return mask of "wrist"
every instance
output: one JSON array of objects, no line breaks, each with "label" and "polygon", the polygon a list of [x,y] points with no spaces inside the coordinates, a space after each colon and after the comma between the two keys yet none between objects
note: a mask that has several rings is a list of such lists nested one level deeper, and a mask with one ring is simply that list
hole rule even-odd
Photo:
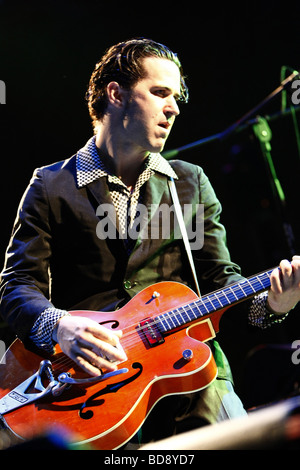
[{"label": "wrist", "polygon": [[60,318],[54,326],[52,333],[52,339],[54,343],[55,343],[59,342],[57,340],[57,332],[60,320]]},{"label": "wrist", "polygon": [[277,315],[279,316],[284,314],[288,312],[281,312],[277,311],[275,306],[273,305],[274,308],[272,308],[271,304],[270,306],[269,298],[267,298],[266,303],[266,308],[269,313],[273,315]]},{"label": "wrist", "polygon": [[275,316],[279,317],[285,315],[289,313],[291,309],[289,308],[283,311],[281,311],[281,309],[276,307],[276,305],[272,302],[270,303],[269,295],[266,300],[266,309],[270,316]]},{"label": "wrist", "polygon": [[52,335],[52,340],[54,343],[58,343],[58,331],[61,320],[65,317],[71,315],[67,312],[66,312],[58,319],[53,328]]}]

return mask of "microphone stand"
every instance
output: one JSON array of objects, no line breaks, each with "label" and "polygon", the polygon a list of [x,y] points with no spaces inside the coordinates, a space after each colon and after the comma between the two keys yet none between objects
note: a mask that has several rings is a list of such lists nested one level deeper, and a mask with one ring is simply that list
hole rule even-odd
[{"label": "microphone stand", "polygon": [[256,106],[249,111],[233,124],[221,132],[194,142],[169,151],[162,152],[163,157],[167,159],[167,160],[175,157],[182,152],[201,145],[207,143],[212,142],[218,140],[223,140],[227,138],[251,117],[255,114],[264,106],[274,98],[285,89],[286,89],[291,82],[299,73],[297,70],[292,73],[286,79],[281,82],[280,86],[279,86],[263,100]]},{"label": "microphone stand", "polygon": [[[274,198],[277,205],[283,221],[283,229],[291,257],[295,254],[294,241],[295,240],[291,224],[287,221],[286,212],[286,201],[283,189],[277,176],[271,155],[271,146],[270,142],[272,137],[271,129],[269,127],[265,118],[258,116],[250,122],[249,119],[280,93],[285,90],[294,78],[299,75],[299,71],[293,71],[286,79],[282,80],[280,85],[256,106],[249,111],[233,124],[221,132],[173,150],[167,151],[162,154],[167,160],[175,157],[181,152],[217,140],[222,141],[238,130],[240,131],[252,125],[254,133],[259,140],[265,162],[267,166]],[[295,112],[298,108],[294,108],[289,110],[282,109],[281,112],[269,117],[269,120],[285,114]]]},{"label": "microphone stand", "polygon": [[286,213],[286,200],[284,192],[280,182],[277,176],[271,153],[271,146],[272,132],[265,118],[258,116],[257,121],[253,126],[253,130],[256,137],[258,138],[268,173],[271,187],[274,199],[282,219],[283,229],[288,248],[291,256],[296,254],[294,243],[295,239],[292,227],[288,220]]},{"label": "microphone stand", "polygon": [[[295,106],[291,106],[291,111],[294,128],[295,134],[298,153],[299,158],[300,156],[300,133],[298,124],[296,114],[294,107]],[[282,93],[281,107],[281,111],[285,111],[286,109],[287,98],[287,94],[285,90]],[[281,82],[285,77],[286,73],[287,70],[292,71],[294,70],[291,67],[287,66],[282,66],[280,74],[280,78]]]}]

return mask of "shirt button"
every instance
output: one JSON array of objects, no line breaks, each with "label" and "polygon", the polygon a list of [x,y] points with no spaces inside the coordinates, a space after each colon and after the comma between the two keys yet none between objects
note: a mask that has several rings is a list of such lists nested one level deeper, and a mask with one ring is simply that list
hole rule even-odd
[{"label": "shirt button", "polygon": [[128,290],[129,289],[131,289],[132,285],[130,280],[125,280],[123,283],[124,288]]}]

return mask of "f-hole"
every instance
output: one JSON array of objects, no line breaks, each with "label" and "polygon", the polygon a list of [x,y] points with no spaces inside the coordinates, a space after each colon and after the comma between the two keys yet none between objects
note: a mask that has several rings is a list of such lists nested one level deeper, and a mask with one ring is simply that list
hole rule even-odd
[{"label": "f-hole", "polygon": [[108,321],[100,322],[98,323],[101,325],[113,324],[111,326],[112,329],[114,329],[118,328],[119,324],[120,323],[116,320],[106,320]]}]

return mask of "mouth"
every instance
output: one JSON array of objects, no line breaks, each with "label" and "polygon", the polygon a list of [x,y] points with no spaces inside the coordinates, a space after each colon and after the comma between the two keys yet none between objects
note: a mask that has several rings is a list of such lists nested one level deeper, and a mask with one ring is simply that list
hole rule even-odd
[{"label": "mouth", "polygon": [[158,124],[159,126],[160,127],[164,129],[168,130],[171,126],[170,122],[166,121],[162,122]]}]

